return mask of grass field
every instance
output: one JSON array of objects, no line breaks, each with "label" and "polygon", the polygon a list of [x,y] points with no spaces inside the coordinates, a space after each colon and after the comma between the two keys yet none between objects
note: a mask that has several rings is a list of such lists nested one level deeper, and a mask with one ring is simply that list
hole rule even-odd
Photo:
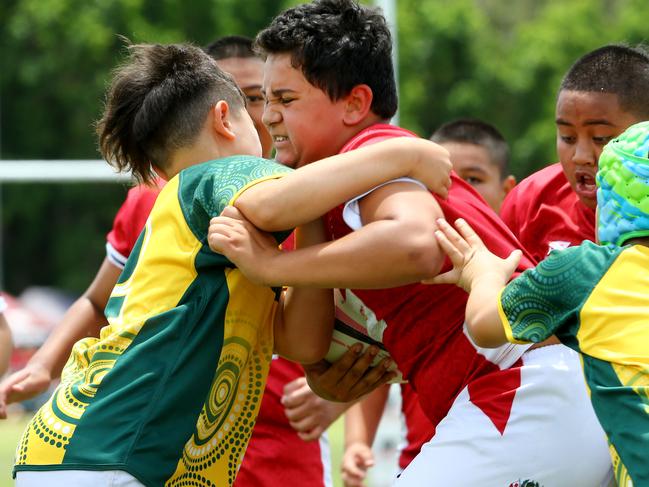
[{"label": "grass field", "polygon": [[[27,415],[13,415],[8,420],[0,422],[0,487],[10,487],[14,485],[11,476],[11,471],[13,463],[15,449],[19,438],[29,418]],[[342,483],[340,477],[340,459],[342,454],[343,440],[343,422],[339,420],[330,427],[329,434],[332,452],[332,466],[334,485],[336,487],[342,487]]]},{"label": "grass field", "polygon": [[14,459],[15,450],[18,440],[24,429],[29,417],[25,415],[12,415],[5,421],[0,422],[0,487],[9,487],[14,485],[11,476],[11,471]]}]

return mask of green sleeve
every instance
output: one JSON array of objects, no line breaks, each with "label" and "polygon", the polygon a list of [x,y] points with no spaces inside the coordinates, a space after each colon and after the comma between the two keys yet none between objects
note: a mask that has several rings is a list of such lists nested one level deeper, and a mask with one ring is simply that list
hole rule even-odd
[{"label": "green sleeve", "polygon": [[[289,173],[293,170],[270,160],[249,156],[233,156],[196,165],[181,172],[181,181],[179,189],[179,197],[187,222],[195,235],[201,241],[205,241],[210,219],[219,215],[227,205],[232,204],[233,200],[246,188],[263,180],[280,177]],[[274,237],[283,240],[284,233],[279,233]]]},{"label": "green sleeve", "polygon": [[509,283],[500,295],[500,312],[508,339],[515,342],[540,342],[555,334],[576,334],[579,324],[579,314],[583,305],[620,250],[611,250],[588,241],[579,246],[553,252],[535,268],[527,270],[516,279]]}]

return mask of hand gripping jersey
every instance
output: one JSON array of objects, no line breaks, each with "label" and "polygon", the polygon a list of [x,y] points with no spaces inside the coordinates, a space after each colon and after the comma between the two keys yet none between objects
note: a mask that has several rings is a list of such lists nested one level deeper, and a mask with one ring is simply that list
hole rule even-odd
[{"label": "hand gripping jersey", "polygon": [[184,170],[164,187],[105,309],[110,324],[102,329],[99,338],[84,339],[76,343],[52,398],[33,417],[19,445],[15,470],[125,470],[147,486],[231,485],[249,439],[260,404],[272,351],[272,322],[276,306],[277,292],[251,283],[221,255],[211,251],[206,242],[208,222],[250,185],[286,174],[290,169],[263,159],[239,156],[204,163]]},{"label": "hand gripping jersey", "polygon": [[574,245],[578,245],[585,240],[595,240],[595,211],[585,206],[572,189],[563,172],[561,165],[557,163],[547,167],[527,177],[512,189],[503,202],[500,214],[502,219],[528,251],[536,262],[542,261],[552,250],[559,250]]},{"label": "hand gripping jersey", "polygon": [[608,437],[617,481],[620,486],[649,485],[649,328],[646,323],[649,311],[649,248],[639,245],[619,248],[599,246],[591,242],[585,242],[579,246],[553,253],[535,268],[524,273],[505,288],[500,297],[500,313],[509,340],[517,342],[540,342],[554,334],[567,346],[582,354],[582,365],[595,413]]},{"label": "hand gripping jersey", "polygon": [[[408,286],[379,290],[344,290],[355,295],[349,302],[363,302],[365,319],[372,321],[371,326],[383,329],[383,343],[419,396],[421,407],[433,425],[437,425],[447,413],[456,396],[468,385],[476,404],[491,419],[497,430],[504,431],[520,375],[514,368],[511,374],[499,375],[498,380],[490,381],[486,378],[490,373],[510,368],[528,348],[508,345],[492,350],[479,349],[472,343],[464,329],[464,316],[467,294],[456,286],[446,285],[431,286],[414,284]],[[492,251],[504,258],[521,245],[472,187],[453,174],[450,194],[447,200],[437,199],[447,219],[453,221],[459,217],[465,218]],[[415,135],[406,130],[388,125],[375,125],[359,133],[342,148],[344,152],[391,137]],[[332,238],[339,238],[353,231],[343,220],[343,205],[327,214],[328,230]],[[520,271],[532,265],[529,257],[524,254],[519,267]],[[446,260],[442,272],[450,270],[450,261]]]}]

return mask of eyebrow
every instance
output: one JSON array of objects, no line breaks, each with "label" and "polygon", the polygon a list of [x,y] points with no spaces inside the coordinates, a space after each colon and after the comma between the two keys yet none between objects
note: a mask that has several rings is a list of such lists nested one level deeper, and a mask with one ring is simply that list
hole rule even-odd
[{"label": "eyebrow", "polygon": [[[286,88],[281,88],[283,89],[279,89],[271,90],[271,95],[275,97],[281,97],[283,94],[288,93],[294,93],[294,90],[293,90]],[[266,91],[265,91],[262,86],[261,90],[265,97],[266,95],[267,97]]]},{"label": "eyebrow", "polygon": [[240,87],[242,91],[245,90],[250,90],[257,89],[261,90],[262,88],[263,87],[259,84],[250,84],[252,85],[240,86]]},{"label": "eyebrow", "polygon": [[[487,172],[482,166],[475,166],[471,165],[473,166],[469,166],[461,168],[462,172],[474,172],[484,174],[488,174],[488,170]],[[491,165],[496,165],[494,164],[490,162]],[[455,171],[458,172],[458,170]]]},{"label": "eyebrow", "polygon": [[[600,125],[613,126],[615,125],[606,119],[589,119],[584,122],[583,125],[589,126],[596,125]],[[558,117],[554,122],[558,125],[572,126],[574,125],[565,120]]]}]

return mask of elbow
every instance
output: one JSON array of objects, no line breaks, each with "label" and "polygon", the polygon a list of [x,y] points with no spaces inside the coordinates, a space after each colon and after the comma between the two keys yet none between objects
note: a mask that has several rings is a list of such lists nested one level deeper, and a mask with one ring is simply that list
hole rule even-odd
[{"label": "elbow", "polygon": [[268,232],[286,230],[286,228],[282,228],[282,222],[283,210],[274,205],[272,201],[267,201],[263,198],[258,198],[254,201],[249,201],[242,195],[233,205],[242,213],[244,217],[260,230]]},{"label": "elbow", "polygon": [[473,319],[466,317],[467,328],[470,336],[475,344],[476,345],[481,348],[496,348],[507,342],[495,333],[490,331],[490,327],[482,325],[479,319]]},{"label": "elbow", "polygon": [[431,278],[437,275],[441,270],[444,260],[444,255],[439,247],[431,229],[426,229],[426,231],[422,231],[417,234],[412,236],[403,243],[407,246],[404,253],[406,257],[406,265],[411,271],[415,280],[419,281]]}]

